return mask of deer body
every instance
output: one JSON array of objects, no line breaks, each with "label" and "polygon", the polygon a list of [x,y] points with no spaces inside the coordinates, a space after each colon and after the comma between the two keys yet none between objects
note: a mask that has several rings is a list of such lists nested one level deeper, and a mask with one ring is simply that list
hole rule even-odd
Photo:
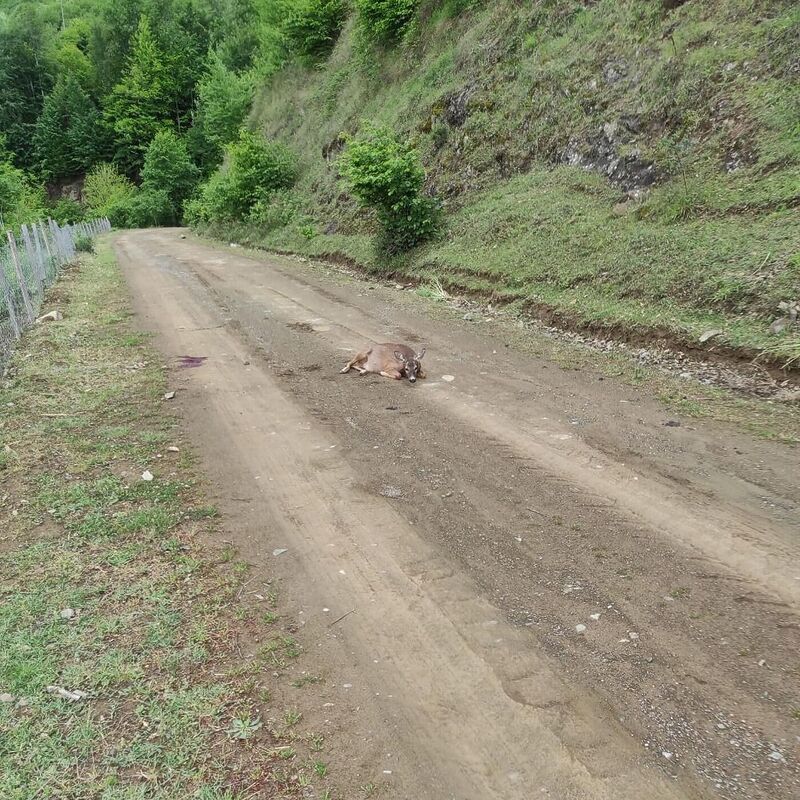
[{"label": "deer body", "polygon": [[341,371],[342,375],[355,368],[361,376],[371,373],[398,380],[405,376],[413,384],[418,378],[424,378],[425,374],[420,363],[425,353],[424,349],[418,353],[406,345],[393,343],[383,343],[358,353]]}]

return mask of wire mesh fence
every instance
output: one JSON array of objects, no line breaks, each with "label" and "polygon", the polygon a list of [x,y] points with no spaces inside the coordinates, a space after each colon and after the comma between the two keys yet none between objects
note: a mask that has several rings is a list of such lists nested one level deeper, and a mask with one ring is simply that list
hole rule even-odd
[{"label": "wire mesh fence", "polygon": [[98,234],[112,230],[108,219],[104,218],[70,225],[60,226],[52,220],[22,226],[18,236],[11,229],[0,234],[0,366],[5,362],[11,350],[26,328],[33,324],[37,318],[47,289],[54,283],[64,265],[73,260],[81,238],[90,240]]}]

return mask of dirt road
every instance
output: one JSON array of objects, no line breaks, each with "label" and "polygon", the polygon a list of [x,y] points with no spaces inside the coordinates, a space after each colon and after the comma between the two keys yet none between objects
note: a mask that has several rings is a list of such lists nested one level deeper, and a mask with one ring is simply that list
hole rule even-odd
[{"label": "dirt road", "polygon": [[[280,257],[256,259],[164,230],[121,234],[114,241],[141,319],[171,363],[181,411],[238,546],[261,577],[275,578],[296,607],[303,638],[326,677],[330,702],[315,712],[334,735],[335,760],[353,788],[385,781],[387,797],[404,799],[513,800],[525,798],[793,798],[800,795],[800,543],[798,450],[755,440],[711,424],[663,425],[670,417],[656,401],[600,375],[570,371],[507,347],[500,331],[431,317],[415,296]],[[337,371],[364,342],[389,340],[425,344],[428,379],[415,385]],[[200,357],[195,368],[178,367],[181,356]]]}]

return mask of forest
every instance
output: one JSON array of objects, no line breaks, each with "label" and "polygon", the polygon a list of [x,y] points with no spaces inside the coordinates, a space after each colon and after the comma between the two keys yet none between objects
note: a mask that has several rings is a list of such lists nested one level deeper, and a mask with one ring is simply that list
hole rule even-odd
[{"label": "forest", "polygon": [[143,225],[176,222],[182,217],[182,204],[199,182],[220,164],[225,146],[235,139],[250,105],[254,86],[279,67],[286,54],[283,21],[291,18],[292,3],[275,0],[57,0],[50,2],[4,2],[0,3],[0,85],[4,86],[0,109],[0,225],[15,226],[44,213],[62,222],[80,218],[84,213],[109,214],[118,225]]},{"label": "forest", "polygon": [[117,228],[183,224],[230,241],[353,263],[363,268],[556,315],[565,324],[663,330],[692,341],[707,330],[725,328],[727,344],[780,361],[799,357],[796,336],[774,337],[769,325],[800,303],[800,243],[797,238],[800,176],[800,93],[797,89],[800,7],[789,0],[539,0],[535,2],[462,0],[57,0],[40,2],[0,0],[0,224],[13,227],[44,215],[65,222],[84,216],[107,216]]}]

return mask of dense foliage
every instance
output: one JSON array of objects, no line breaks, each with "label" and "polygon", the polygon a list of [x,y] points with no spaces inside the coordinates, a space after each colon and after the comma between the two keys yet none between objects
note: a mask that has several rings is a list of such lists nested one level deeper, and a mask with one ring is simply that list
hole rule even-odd
[{"label": "dense foliage", "polygon": [[285,25],[285,35],[291,51],[304,59],[313,63],[328,55],[345,23],[349,9],[347,0],[307,0],[288,16]]},{"label": "dense foliage", "polygon": [[[4,143],[0,165],[0,224],[9,225],[41,213],[75,219],[84,211],[70,199],[82,191],[82,206],[93,214],[107,213],[115,224],[168,224],[182,221],[185,205],[194,196],[193,217],[262,219],[267,225],[284,218],[296,205],[288,195],[277,201],[275,195],[293,184],[298,166],[285,146],[242,131],[257,86],[294,61],[313,66],[328,58],[352,12],[365,41],[388,45],[401,39],[418,13],[419,0],[76,0],[66,5],[59,0],[0,0],[0,138]],[[393,229],[387,204],[376,207],[384,228],[401,241],[424,239],[429,203],[412,190],[393,213],[409,219],[402,228]]]},{"label": "dense foliage", "polygon": [[437,205],[435,200],[422,194],[425,175],[418,153],[411,144],[399,138],[385,128],[368,128],[360,136],[349,143],[339,162],[339,170],[350,190],[363,206],[375,209],[382,231],[383,249],[392,252],[405,250],[429,238],[435,232]]},{"label": "dense foliage", "polygon": [[[225,148],[236,140],[251,103],[255,84],[287,62],[295,46],[319,52],[322,42],[313,43],[315,19],[330,32],[342,26],[346,11],[345,3],[278,0],[78,0],[68,3],[0,0],[0,141],[0,213],[3,224],[15,224],[31,213],[55,212],[62,185],[76,185],[97,163],[113,164],[117,174],[130,178],[123,214],[120,196],[111,204],[120,218],[178,222],[183,204],[202,173],[208,175],[221,164]],[[284,24],[291,19],[299,36],[303,18],[311,25],[298,41],[285,34]],[[75,216],[75,208],[62,203],[58,214]],[[175,167],[167,170],[167,161],[175,155]],[[45,183],[53,199],[48,209]],[[138,191],[148,196],[133,199]]]},{"label": "dense foliage", "polygon": [[415,16],[418,5],[418,0],[355,0],[362,28],[368,37],[379,43],[391,43],[401,38]]},{"label": "dense foliage", "polygon": [[203,188],[201,194],[187,209],[192,220],[199,222],[246,219],[258,205],[270,200],[273,194],[291,188],[296,180],[297,168],[295,157],[285,145],[277,142],[269,142],[257,134],[242,130],[238,139],[229,149],[225,168],[213,175]]}]

